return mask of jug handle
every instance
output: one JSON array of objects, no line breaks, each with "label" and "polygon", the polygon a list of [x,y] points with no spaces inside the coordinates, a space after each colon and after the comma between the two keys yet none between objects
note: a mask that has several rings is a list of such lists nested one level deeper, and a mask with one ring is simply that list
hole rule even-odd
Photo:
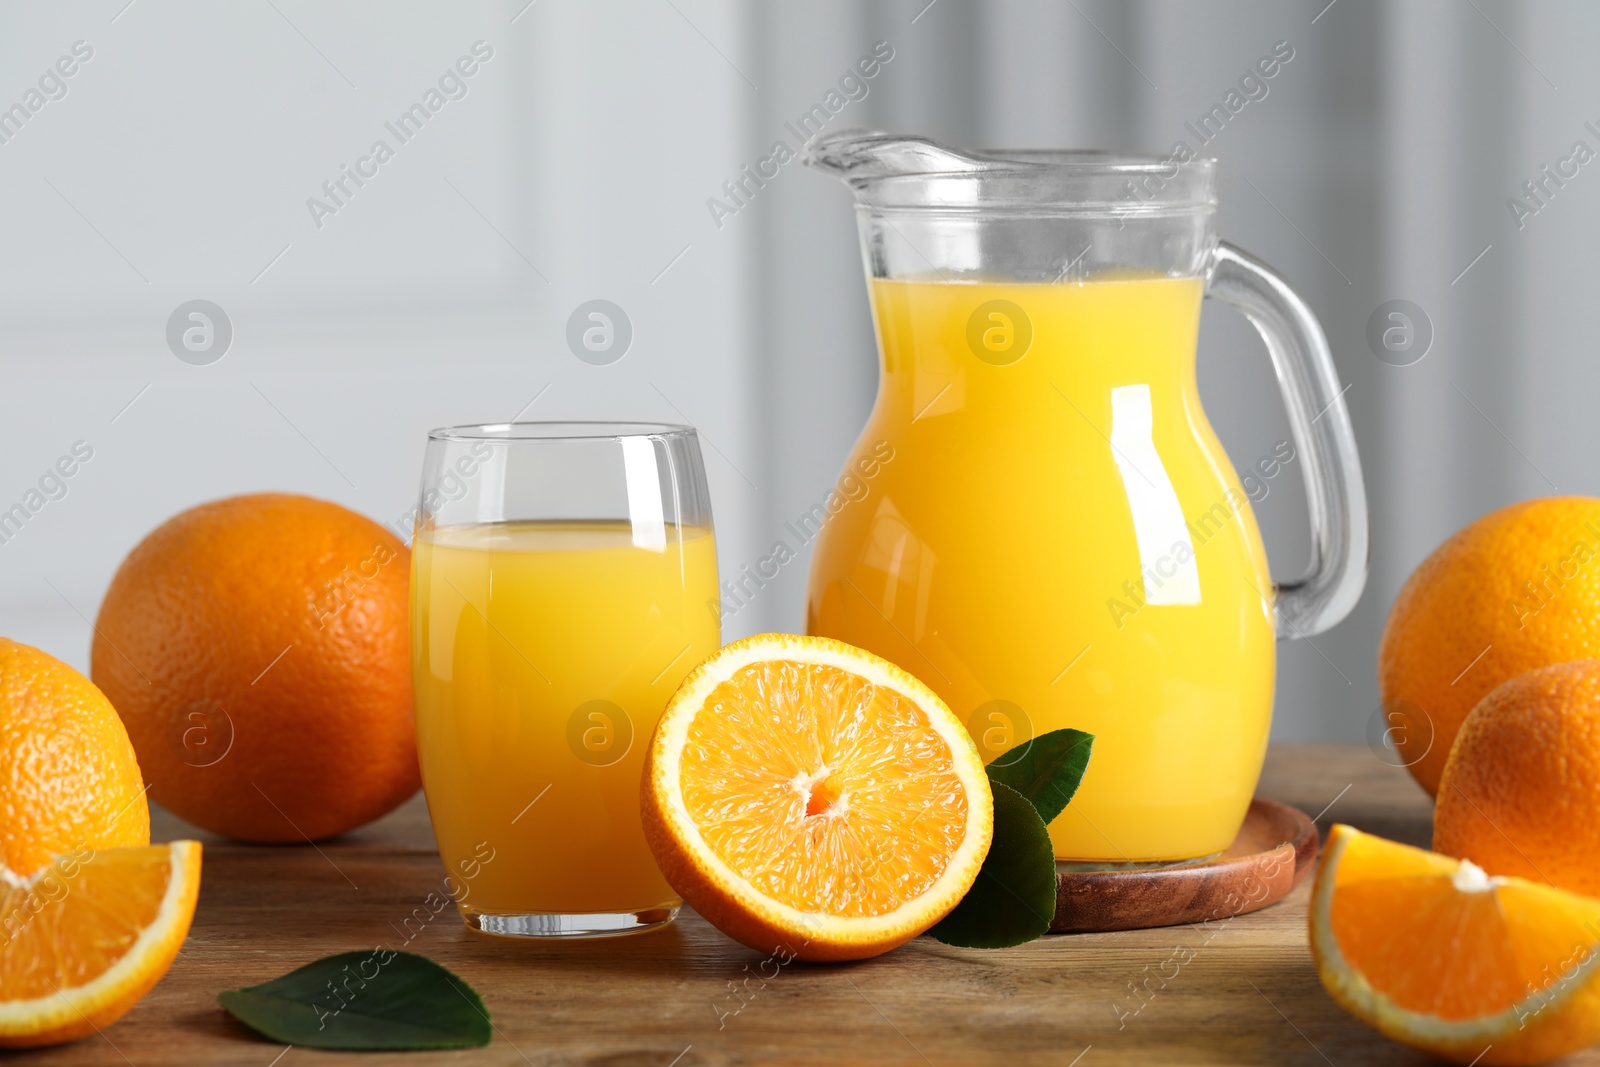
[{"label": "jug handle", "polygon": [[1276,583],[1275,603],[1278,636],[1304,638],[1329,630],[1352,610],[1361,595],[1367,576],[1369,540],[1367,501],[1355,438],[1326,336],[1309,307],[1272,268],[1224,241],[1214,248],[1207,273],[1206,295],[1240,310],[1262,336],[1272,360],[1288,414],[1295,445],[1304,459],[1303,471],[1310,518],[1311,550],[1308,572],[1294,581]]}]

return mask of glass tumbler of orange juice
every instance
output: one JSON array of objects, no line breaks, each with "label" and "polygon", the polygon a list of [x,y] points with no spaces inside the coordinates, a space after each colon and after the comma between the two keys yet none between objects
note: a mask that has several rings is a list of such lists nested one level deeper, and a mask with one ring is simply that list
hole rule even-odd
[{"label": "glass tumbler of orange juice", "polygon": [[695,430],[664,424],[573,422],[463,426],[429,434],[412,560],[412,654],[418,745],[427,803],[456,904],[469,927],[507,936],[576,937],[628,933],[670,922],[680,902],[654,865],[640,826],[639,793],[644,751],[667,700],[690,669],[718,647],[717,567],[708,490]]}]

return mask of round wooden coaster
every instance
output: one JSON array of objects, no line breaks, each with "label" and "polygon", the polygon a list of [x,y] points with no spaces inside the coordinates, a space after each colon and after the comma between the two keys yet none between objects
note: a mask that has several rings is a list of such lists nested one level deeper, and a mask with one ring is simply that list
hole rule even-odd
[{"label": "round wooden coaster", "polygon": [[1319,834],[1312,820],[1296,808],[1259,797],[1253,799],[1235,842],[1220,856],[1205,862],[1152,869],[1101,871],[1058,871],[1057,908],[1050,932],[1083,932],[1137,929],[1225,919],[1264,908],[1286,896],[1311,871],[1319,849]]}]

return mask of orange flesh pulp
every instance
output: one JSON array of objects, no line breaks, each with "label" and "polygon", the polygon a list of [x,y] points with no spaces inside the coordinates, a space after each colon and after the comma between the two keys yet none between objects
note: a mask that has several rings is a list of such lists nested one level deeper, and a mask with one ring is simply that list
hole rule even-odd
[{"label": "orange flesh pulp", "polygon": [[716,687],[690,725],[681,758],[680,780],[685,806],[711,851],[769,898],[800,910],[847,917],[883,916],[928,890],[966,837],[967,799],[947,744],[912,700],[837,667],[789,661],[766,661],[743,668]]},{"label": "orange flesh pulp", "polygon": [[1474,869],[1459,871],[1455,860],[1416,849],[1355,839],[1340,857],[1330,918],[1332,931],[1347,962],[1399,1007],[1449,1020],[1465,1020],[1504,1011],[1536,994],[1551,997],[1566,984],[1563,979],[1592,952],[1600,938],[1600,902],[1538,884],[1490,880]]},{"label": "orange flesh pulp", "polygon": [[32,999],[88,983],[117,963],[132,947],[142,930],[156,920],[172,874],[169,849],[162,847],[101,850],[61,857],[24,886],[0,880],[0,1001]]}]

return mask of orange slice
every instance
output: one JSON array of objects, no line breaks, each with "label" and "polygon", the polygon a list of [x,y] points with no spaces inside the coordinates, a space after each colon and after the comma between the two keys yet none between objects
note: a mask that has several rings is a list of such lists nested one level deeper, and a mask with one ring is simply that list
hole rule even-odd
[{"label": "orange slice", "polygon": [[1389,1037],[1456,1062],[1488,1065],[1543,1063],[1600,1040],[1600,900],[1512,877],[1490,877],[1474,864],[1386,840],[1341,825],[1335,826],[1319,865],[1310,912],[1310,943],[1323,985],[1343,1008]]},{"label": "orange slice", "polygon": [[163,845],[99,850],[58,856],[54,863],[24,880],[0,865],[0,1048],[55,1044],[80,1037],[115,1022],[156,984],[169,968],[187,934],[196,903],[201,869],[201,844],[190,840]]},{"label": "orange slice", "polygon": [[951,910],[971,887],[989,847],[993,820],[992,797],[982,762],[965,728],[926,685],[877,656],[832,639],[766,633],[726,645],[689,674],[663,713],[646,759],[641,802],[647,839],[667,880],[701,915],[728,935],[757,950],[813,960],[858,959],[888,951],[924,931]]}]

